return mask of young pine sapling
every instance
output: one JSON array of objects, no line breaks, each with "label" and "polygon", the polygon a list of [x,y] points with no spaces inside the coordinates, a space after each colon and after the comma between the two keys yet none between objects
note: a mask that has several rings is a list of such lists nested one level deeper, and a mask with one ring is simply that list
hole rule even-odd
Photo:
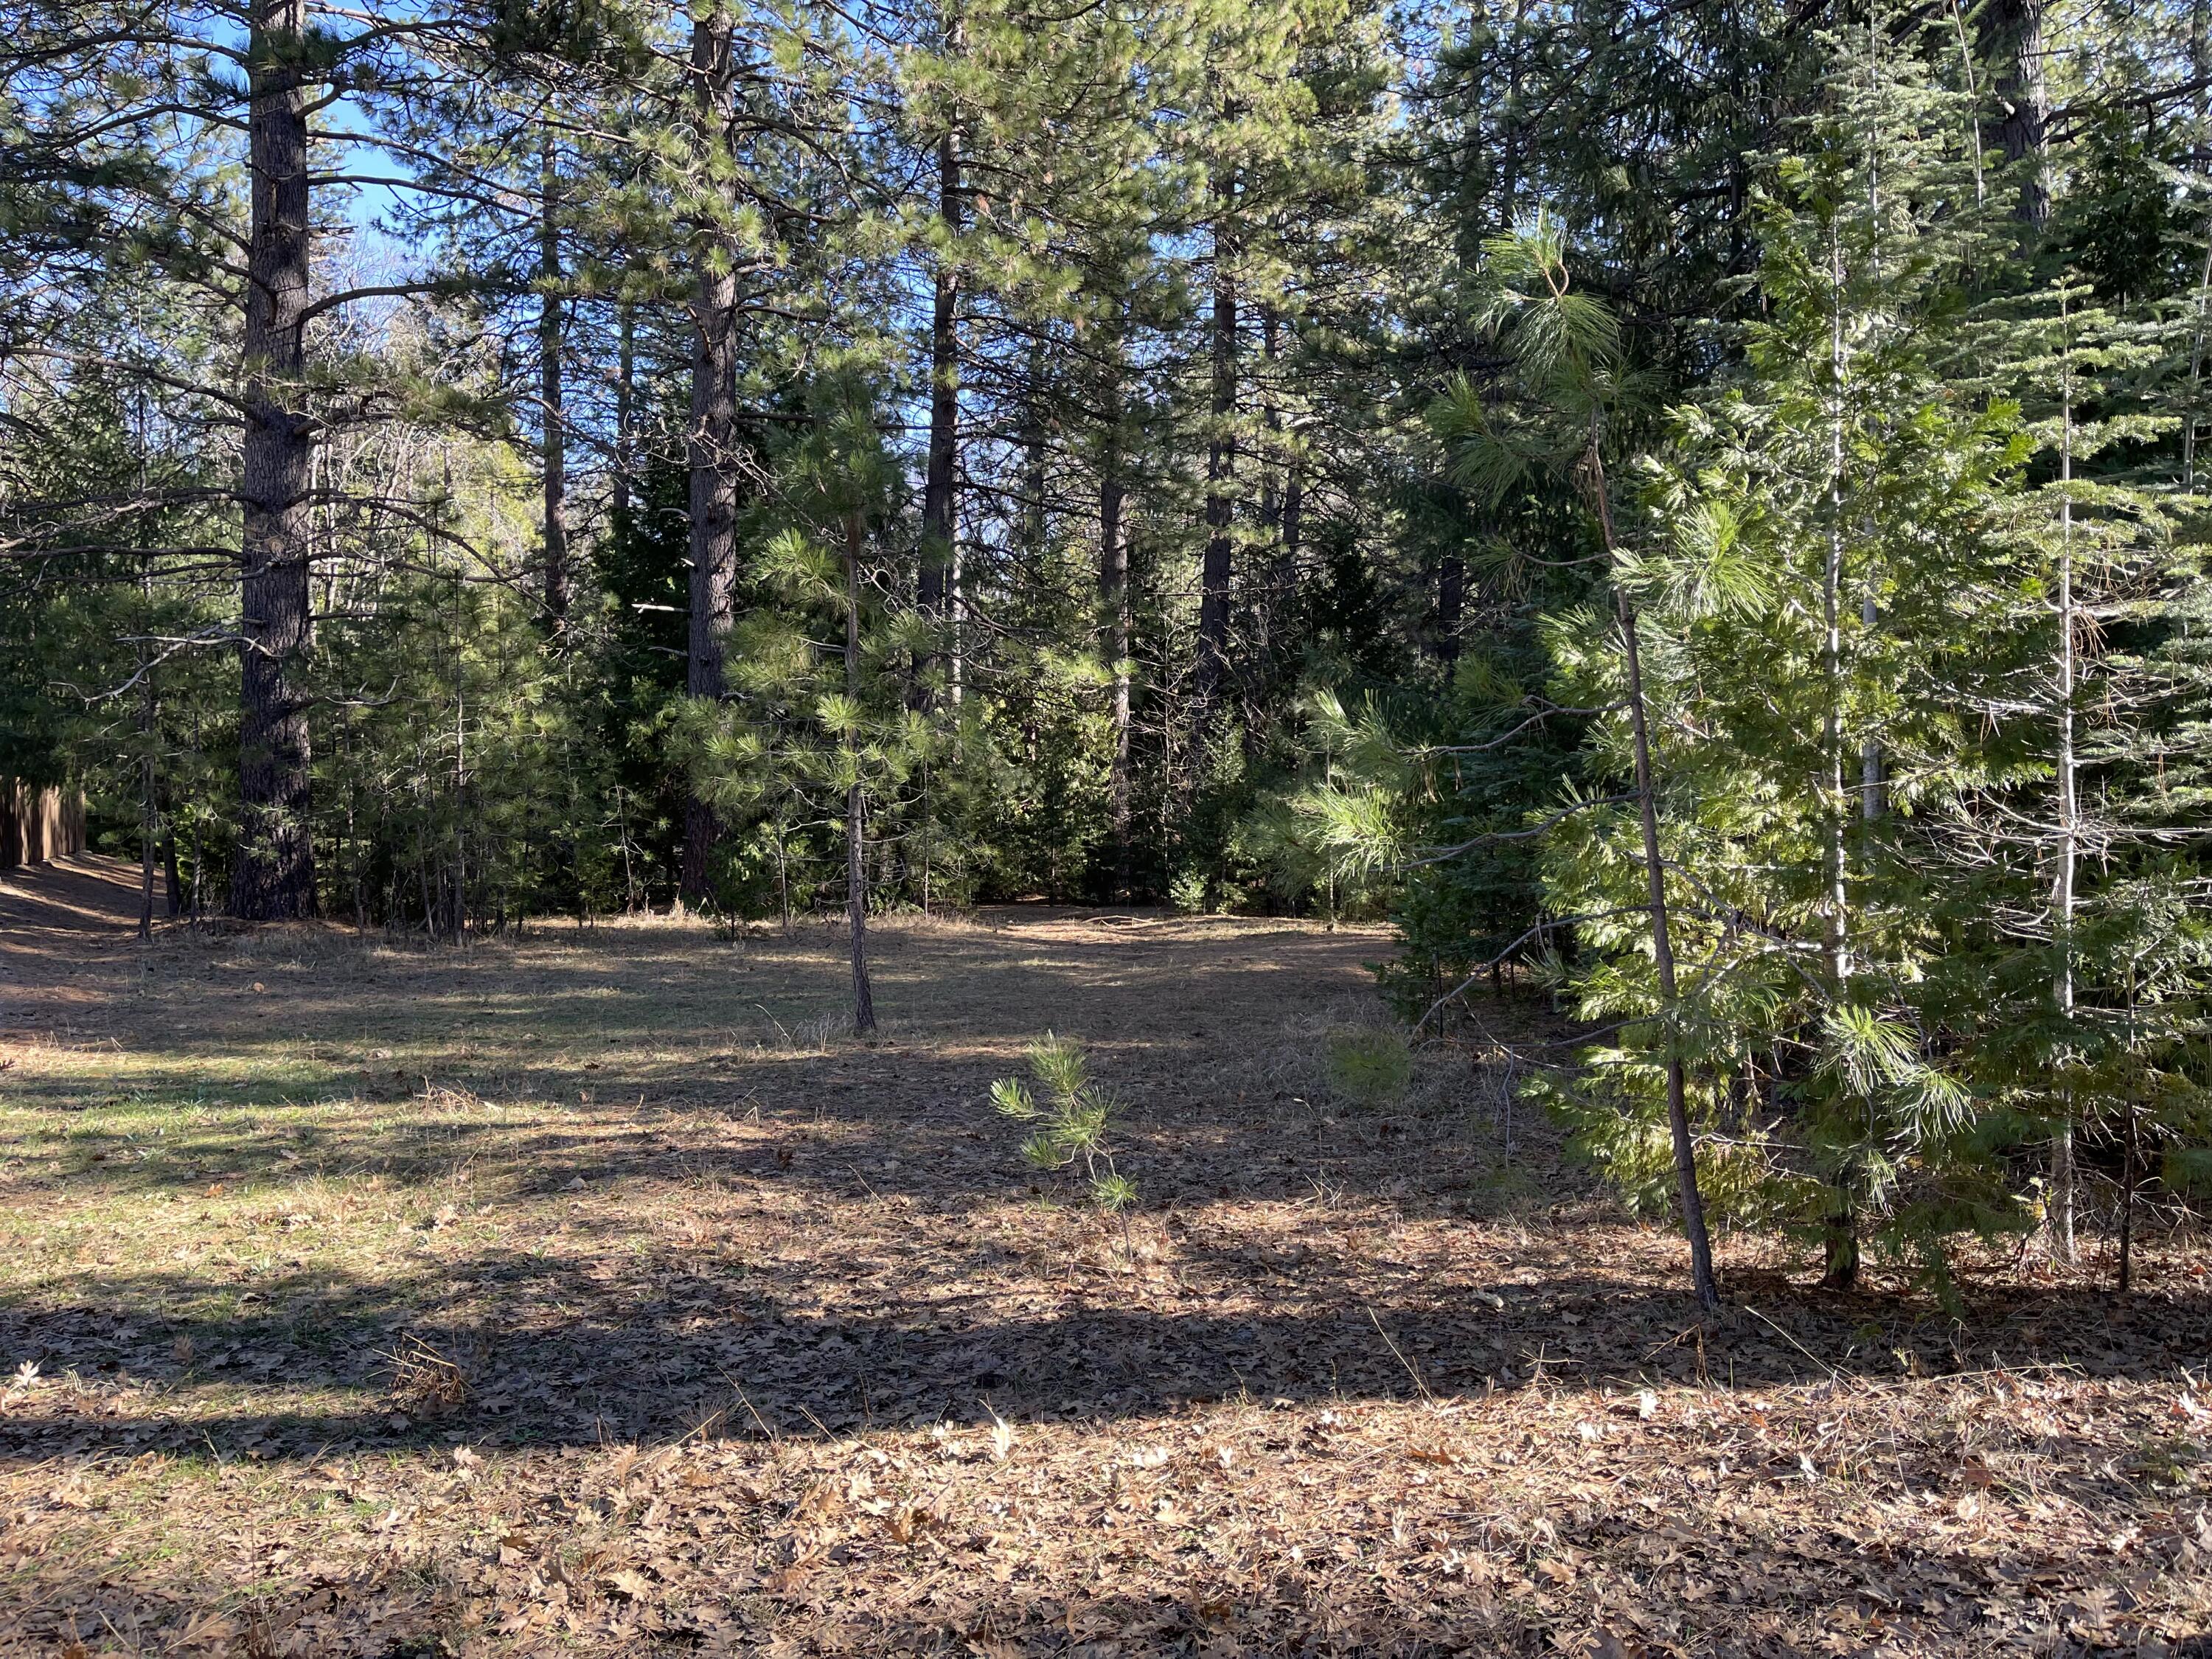
[{"label": "young pine sapling", "polygon": [[1000,1115],[1034,1129],[1020,1148],[1024,1157],[1042,1171],[1065,1170],[1080,1164],[1094,1205],[1121,1222],[1125,1249],[1134,1261],[1127,1212],[1137,1196],[1133,1185],[1116,1170],[1107,1133],[1121,1103],[1090,1080],[1086,1059],[1079,1043],[1048,1033],[1025,1050],[1035,1089],[1021,1077],[1001,1078],[992,1084],[991,1100]]}]

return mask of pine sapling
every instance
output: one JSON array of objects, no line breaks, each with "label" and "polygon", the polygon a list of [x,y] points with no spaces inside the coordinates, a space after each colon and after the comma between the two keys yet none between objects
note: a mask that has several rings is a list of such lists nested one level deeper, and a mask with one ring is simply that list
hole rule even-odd
[{"label": "pine sapling", "polygon": [[1024,1157],[1041,1171],[1064,1171],[1080,1163],[1093,1204],[1121,1222],[1126,1253],[1134,1261],[1127,1212],[1138,1195],[1133,1184],[1116,1170],[1107,1133],[1121,1103],[1091,1082],[1086,1060],[1079,1043],[1048,1033],[1025,1050],[1035,1087],[1019,1077],[1001,1078],[992,1084],[991,1100],[1000,1115],[1035,1129],[1020,1148]]}]

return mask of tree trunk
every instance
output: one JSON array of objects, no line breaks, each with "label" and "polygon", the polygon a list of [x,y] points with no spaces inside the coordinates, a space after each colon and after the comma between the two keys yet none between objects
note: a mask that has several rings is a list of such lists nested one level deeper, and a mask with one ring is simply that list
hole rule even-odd
[{"label": "tree trunk", "polygon": [[[156,758],[159,708],[149,641],[143,638],[154,626],[152,562],[149,556],[141,559],[139,582],[143,619],[138,627],[143,639],[137,649],[137,672],[140,683],[137,714],[141,775],[142,906],[139,934],[142,942],[150,942],[153,929],[155,863],[160,819]],[[139,489],[143,497],[148,491],[143,411],[141,408],[138,444],[140,453]],[[148,520],[143,513],[137,519],[141,547],[144,547]]]},{"label": "tree trunk", "polygon": [[2130,1101],[2125,1109],[2128,1114],[2126,1137],[2123,1150],[2122,1194],[2117,1287],[2124,1295],[2132,1289],[2133,1238],[2138,1173],[2139,1114],[2135,1103]]},{"label": "tree trunk", "polygon": [[[868,888],[865,860],[866,802],[856,763],[847,792],[846,828],[851,964],[856,1035],[874,1033],[876,1023],[866,961],[866,916]],[[857,707],[861,693],[859,566],[863,547],[863,526],[858,514],[845,515],[845,597],[844,663],[847,695]]]},{"label": "tree trunk", "polygon": [[1287,634],[1290,615],[1297,594],[1297,562],[1300,552],[1305,492],[1304,456],[1294,425],[1291,429],[1281,509],[1278,550],[1269,577],[1269,604],[1276,617],[1278,628]]},{"label": "tree trunk", "polygon": [[[957,499],[960,271],[950,242],[960,234],[963,222],[961,135],[956,121],[940,137],[939,146],[939,202],[940,226],[948,245],[938,258],[933,285],[931,335],[930,418],[926,459],[917,597],[920,608],[926,617],[945,620],[955,604],[953,564],[957,528]],[[945,46],[949,55],[957,55],[964,46],[964,27],[957,15],[946,22]],[[927,659],[915,666],[925,678],[933,665]],[[933,692],[920,700],[934,702]]]},{"label": "tree trunk", "polygon": [[263,921],[307,917],[314,911],[314,876],[309,817],[311,751],[304,660],[312,643],[308,546],[311,471],[316,441],[304,398],[306,317],[311,269],[307,0],[253,0],[249,40],[250,234],[242,348],[246,385],[242,453],[241,708],[239,843],[233,870],[231,908],[242,919]]},{"label": "tree trunk", "polygon": [[565,628],[569,595],[562,372],[563,310],[557,211],[559,189],[556,147],[550,130],[543,139],[541,176],[539,363],[543,434],[544,603],[550,622],[556,630]]},{"label": "tree trunk", "polygon": [[1202,559],[1195,684],[1200,726],[1210,724],[1227,683],[1231,599],[1233,559],[1234,479],[1237,453],[1233,422],[1237,394],[1237,295],[1233,265],[1234,241],[1227,222],[1235,198],[1234,179],[1224,177],[1219,192],[1213,235],[1214,264],[1212,295],[1210,424],[1204,511],[1207,533]]},{"label": "tree trunk", "polygon": [[165,876],[164,911],[166,919],[173,922],[179,919],[183,908],[183,894],[178,847],[173,817],[165,811],[162,821],[161,852]]},{"label": "tree trunk", "polygon": [[1998,107],[1990,134],[2009,163],[2032,162],[2022,182],[2016,216],[2039,228],[2049,219],[2051,189],[2047,159],[2049,107],[2044,63],[2043,0],[1986,0],[1978,15],[1981,53],[1990,66],[1993,94]]},{"label": "tree trunk", "polygon": [[1668,911],[1657,829],[1655,778],[1641,672],[1636,617],[1620,577],[1616,544],[1601,459],[1594,441],[1587,457],[1589,480],[1613,580],[1617,622],[1623,641],[1637,790],[1656,969],[1665,1028],[1667,1104],[1680,1204],[1690,1249],[1694,1287],[1700,1306],[1711,1311],[1720,1304],[1696,1170],[1694,1144],[1686,1115],[1686,1080],[1678,1028],[1678,987],[1668,926]]},{"label": "tree trunk", "polygon": [[137,934],[143,943],[151,940],[155,912],[155,876],[158,834],[154,733],[154,709],[149,680],[141,703],[140,737],[143,748],[141,757],[141,912]]},{"label": "tree trunk", "polygon": [[1251,670],[1244,690],[1247,717],[1247,755],[1256,753],[1257,715],[1274,694],[1281,665],[1277,578],[1281,561],[1284,453],[1279,370],[1280,318],[1273,305],[1258,307],[1261,352],[1258,371],[1260,408],[1258,531],[1267,549],[1268,569],[1252,602],[1249,651]]},{"label": "tree trunk", "polygon": [[632,446],[635,388],[635,316],[632,304],[625,299],[619,306],[617,383],[615,392],[615,426],[611,486],[610,509],[612,533],[617,541],[626,543],[630,532]]},{"label": "tree trunk", "polygon": [[1446,554],[1441,562],[1437,576],[1437,623],[1433,647],[1435,658],[1449,671],[1455,665],[1460,653],[1460,632],[1464,610],[1465,566],[1462,560],[1456,553]]},{"label": "tree trunk", "polygon": [[[691,389],[687,446],[690,574],[687,690],[692,696],[719,700],[726,694],[725,639],[733,617],[738,441],[735,387],[738,280],[720,223],[700,226],[692,313]],[[733,28],[726,12],[708,9],[695,25],[691,63],[703,145],[714,151],[725,144],[733,105],[735,75]],[[711,898],[711,854],[719,833],[714,809],[688,786],[679,893],[687,903],[701,904]]]},{"label": "tree trunk", "polygon": [[[1821,591],[1823,640],[1822,794],[1826,797],[1824,949],[1830,996],[1841,1004],[1852,973],[1849,945],[1845,836],[1849,816],[1843,729],[1842,598],[1844,558],[1843,514],[1845,455],[1844,267],[1839,231],[1831,225],[1831,406],[1827,538]],[[1848,1152],[1828,1181],[1829,1211],[1824,1227],[1824,1286],[1847,1291],[1856,1284],[1860,1261],[1856,1223],[1856,1152]]]},{"label": "tree trunk", "polygon": [[1116,897],[1127,896],[1130,884],[1130,774],[1131,684],[1127,667],[1131,641],[1128,595],[1129,554],[1124,520],[1122,343],[1117,321],[1103,402],[1104,443],[1101,459],[1099,495],[1100,552],[1099,593],[1106,623],[1106,647],[1112,673],[1111,715],[1113,738],[1110,795],[1116,862]]},{"label": "tree trunk", "polygon": [[[2059,851],[2054,883],[2053,920],[2057,960],[2053,995],[2062,1029],[2061,1065],[2071,1061],[2070,1029],[2075,1009],[2074,926],[2079,823],[2074,711],[2076,672],[2074,635],[2076,625],[2071,537],[2072,431],[2069,336],[2062,342],[2061,536],[2057,604],[2058,622],[2057,771]],[[2070,1264],[2076,1261],[2073,1097],[2070,1086],[2062,1086],[2058,1093],[2061,1119],[2054,1136],[2051,1160],[2050,1219],[2052,1249],[2060,1261]]]},{"label": "tree trunk", "polygon": [[1046,383],[1047,336],[1041,330],[1030,343],[1024,376],[1024,420],[1020,440],[1024,456],[1019,546],[1026,557],[1041,562],[1048,545],[1050,526],[1048,498],[1050,479],[1050,439],[1054,422]]}]

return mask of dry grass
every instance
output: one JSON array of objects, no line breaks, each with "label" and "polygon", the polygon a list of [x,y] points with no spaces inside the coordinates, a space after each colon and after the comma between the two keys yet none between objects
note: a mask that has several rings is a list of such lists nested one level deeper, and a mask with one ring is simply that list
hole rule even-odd
[{"label": "dry grass", "polygon": [[[1497,1068],[1425,1051],[1395,1104],[1357,1108],[1332,1080],[1332,1041],[1377,1018],[1362,966],[1387,940],[1291,925],[1034,911],[884,930],[877,1042],[840,1035],[842,958],[834,933],[719,939],[707,926],[641,922],[453,951],[313,930],[161,941],[145,961],[114,930],[118,885],[91,866],[0,903],[9,1020],[0,1058],[0,1649],[24,1652],[1025,1654],[1720,1654],[2202,1651],[2212,1617],[2202,1253],[2180,1240],[2154,1249],[2148,1290],[2124,1305],[2037,1264],[1980,1263],[1965,1323],[1880,1284],[1851,1298],[1817,1295],[1800,1262],[1738,1243],[1723,1252],[1738,1313],[1709,1329],[1692,1320],[1674,1240],[1624,1220],[1510,1104]],[[1131,1237],[1024,1166],[983,1095],[1046,1028],[1085,1038],[1097,1077],[1130,1103],[1117,1138],[1143,1200]]]}]

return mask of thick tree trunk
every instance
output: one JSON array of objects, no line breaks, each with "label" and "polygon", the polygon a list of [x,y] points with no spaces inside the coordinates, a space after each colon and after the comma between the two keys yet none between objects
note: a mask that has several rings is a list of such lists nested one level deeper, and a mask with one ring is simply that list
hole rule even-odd
[{"label": "thick tree trunk", "polygon": [[2030,162],[2021,184],[2017,216],[2030,225],[2040,227],[2047,221],[2051,205],[2051,184],[2047,162],[2049,101],[2044,64],[2043,0],[1986,0],[1978,13],[1981,55],[1990,66],[1996,111],[1990,129],[1990,137],[2011,164]]},{"label": "thick tree trunk", "polygon": [[241,712],[239,842],[233,872],[231,908],[235,915],[256,921],[307,917],[315,910],[314,875],[309,819],[311,757],[304,662],[312,643],[308,543],[314,431],[304,403],[306,315],[311,270],[307,0],[253,0],[249,44],[250,238],[243,336],[245,422],[242,450]]},{"label": "thick tree trunk", "polygon": [[1227,683],[1233,557],[1234,480],[1237,448],[1232,423],[1237,408],[1238,325],[1233,239],[1225,222],[1235,198],[1235,184],[1231,179],[1222,185],[1215,228],[1211,327],[1210,434],[1207,456],[1205,518],[1207,532],[1201,566],[1195,685],[1200,725],[1210,723]]},{"label": "thick tree trunk", "polygon": [[1694,1291],[1703,1309],[1717,1309],[1719,1299],[1695,1163],[1694,1143],[1687,1117],[1686,1080],[1678,1028],[1679,994],[1657,824],[1655,775],[1642,678],[1636,617],[1620,578],[1617,548],[1601,459],[1594,442],[1588,456],[1589,481],[1613,583],[1616,618],[1623,641],[1637,791],[1656,969],[1665,1026],[1667,1106],[1680,1211],[1690,1249]]},{"label": "thick tree trunk", "polygon": [[[940,137],[939,146],[939,204],[940,224],[949,246],[939,257],[933,283],[930,366],[930,421],[926,456],[917,598],[925,617],[947,619],[957,600],[953,568],[957,532],[959,334],[960,271],[949,242],[961,232],[963,222],[961,133],[956,122]],[[945,45],[949,55],[958,55],[964,45],[963,26],[957,15],[947,22]],[[916,669],[926,676],[933,666],[926,659]]]},{"label": "thick tree trunk", "polygon": [[569,596],[562,368],[564,322],[557,215],[559,185],[556,143],[550,131],[544,137],[541,166],[539,367],[543,430],[542,449],[544,545],[543,598],[549,621],[556,630],[565,627]]},{"label": "thick tree trunk", "polygon": [[[726,694],[725,640],[733,617],[738,450],[738,428],[735,386],[738,283],[719,224],[701,227],[692,313],[691,392],[687,445],[690,566],[687,691],[695,697],[720,699]],[[727,13],[708,11],[695,26],[691,61],[702,144],[715,149],[726,143],[735,84],[734,40]],[[712,806],[688,789],[679,890],[687,903],[700,904],[712,897],[711,857],[719,830]]]},{"label": "thick tree trunk", "polygon": [[[877,1026],[866,960],[866,919],[868,887],[866,866],[866,805],[864,791],[856,766],[846,795],[846,829],[851,965],[856,1035],[872,1035]],[[858,514],[848,514],[845,521],[845,596],[844,664],[847,695],[857,707],[860,696],[860,568],[864,541],[864,527]]]}]

